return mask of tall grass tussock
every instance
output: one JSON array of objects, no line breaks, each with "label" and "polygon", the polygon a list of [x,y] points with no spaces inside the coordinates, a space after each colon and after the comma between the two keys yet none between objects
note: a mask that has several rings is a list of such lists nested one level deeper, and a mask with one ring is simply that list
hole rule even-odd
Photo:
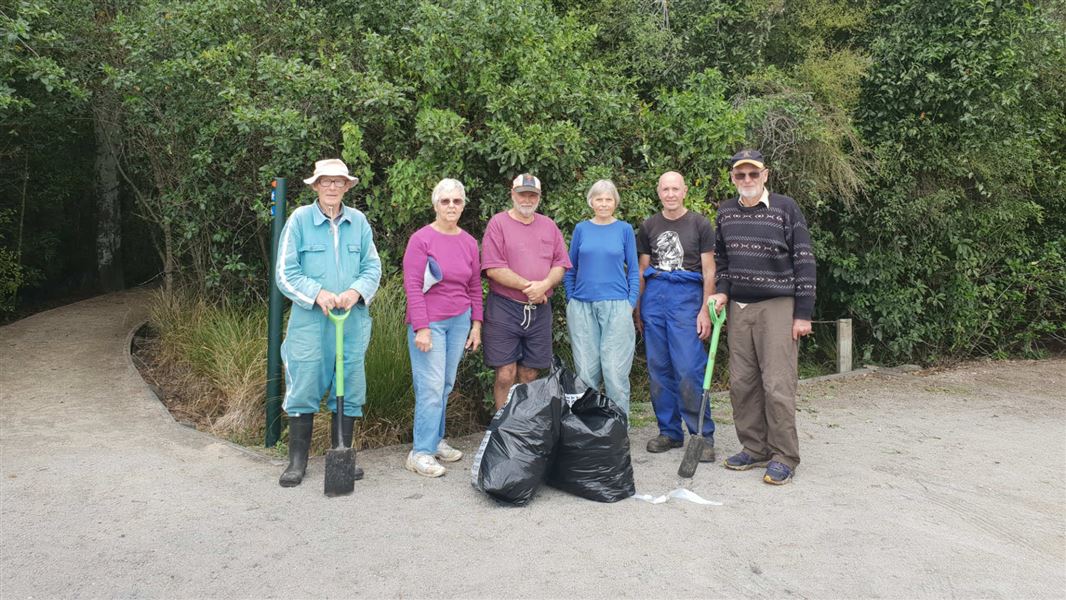
[{"label": "tall grass tussock", "polygon": [[159,291],[151,302],[149,324],[157,335],[157,362],[168,365],[168,381],[163,384],[174,388],[184,411],[191,415],[196,422],[213,434],[247,444],[261,441],[265,426],[265,380],[267,317],[266,307],[243,308],[223,303],[209,303],[183,291],[165,292]]},{"label": "tall grass tussock", "polygon": [[[224,302],[208,302],[185,291],[159,292],[152,299],[148,324],[156,334],[155,359],[166,379],[159,382],[173,402],[168,403],[172,411],[186,416],[200,428],[218,436],[249,446],[262,444],[265,427],[265,405],[267,306],[242,307]],[[405,298],[400,277],[384,278],[371,306],[372,338],[365,358],[367,397],[363,419],[357,421],[356,446],[363,448],[410,442],[414,403],[405,321]],[[483,383],[476,379],[458,386],[450,399],[447,415],[449,436],[481,430],[485,413],[482,407]],[[322,414],[316,421],[312,447],[319,453],[329,447],[329,421],[323,397]],[[476,375],[461,367],[459,377]],[[471,364],[471,355],[463,361]]]}]

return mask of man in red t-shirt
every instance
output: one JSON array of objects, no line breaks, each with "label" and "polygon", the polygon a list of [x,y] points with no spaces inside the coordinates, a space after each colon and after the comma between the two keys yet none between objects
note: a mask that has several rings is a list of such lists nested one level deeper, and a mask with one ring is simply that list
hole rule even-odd
[{"label": "man in red t-shirt", "polygon": [[486,228],[482,244],[482,268],[489,280],[489,294],[485,304],[483,335],[482,339],[486,364],[495,369],[494,399],[497,410],[502,407],[512,386],[516,383],[527,383],[537,378],[538,369],[550,367],[552,359],[552,311],[549,298],[571,264],[562,234],[552,219],[536,212],[541,198],[541,181],[530,174],[523,174],[513,179],[511,195],[513,207],[493,216]]}]

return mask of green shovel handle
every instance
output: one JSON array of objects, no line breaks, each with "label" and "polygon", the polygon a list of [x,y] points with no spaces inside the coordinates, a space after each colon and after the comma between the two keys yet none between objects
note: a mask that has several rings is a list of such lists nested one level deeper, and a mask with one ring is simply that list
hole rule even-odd
[{"label": "green shovel handle", "polygon": [[342,312],[335,312],[331,309],[328,313],[329,318],[335,323],[339,324],[343,323],[346,318],[350,315],[350,309]]},{"label": "green shovel handle", "polygon": [[335,368],[336,390],[337,395],[343,397],[344,393],[343,344],[343,334],[344,322],[351,313],[350,309],[340,313],[336,313],[331,310],[328,313],[328,317],[335,324],[336,332],[336,363]]},{"label": "green shovel handle", "polygon": [[714,324],[719,326],[724,325],[726,318],[726,310],[724,305],[719,313],[714,307],[714,301],[711,297],[708,301],[708,309],[711,319]]},{"label": "green shovel handle", "polygon": [[721,312],[716,311],[713,298],[708,299],[708,311],[710,314],[713,325],[708,360],[703,383],[703,390],[706,391],[710,389],[711,382],[717,348],[722,327],[726,321],[726,309],[723,305]]}]

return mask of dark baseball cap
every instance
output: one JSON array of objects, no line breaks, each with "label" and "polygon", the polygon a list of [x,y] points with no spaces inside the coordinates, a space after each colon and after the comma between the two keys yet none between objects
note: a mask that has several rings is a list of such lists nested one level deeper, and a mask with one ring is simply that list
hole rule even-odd
[{"label": "dark baseball cap", "polygon": [[730,160],[730,167],[733,168],[743,164],[751,164],[760,169],[766,168],[764,158],[761,152],[757,150],[743,150],[733,155]]}]

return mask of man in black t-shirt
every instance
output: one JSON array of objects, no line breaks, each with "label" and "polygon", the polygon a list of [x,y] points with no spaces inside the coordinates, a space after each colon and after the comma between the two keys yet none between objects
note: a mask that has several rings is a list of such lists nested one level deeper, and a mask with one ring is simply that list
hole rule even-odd
[{"label": "man in black t-shirt", "polygon": [[[707,217],[685,209],[684,202],[687,191],[683,177],[678,172],[667,172],[660,177],[657,190],[663,209],[642,223],[637,232],[637,246],[641,276],[641,296],[635,315],[637,326],[644,336],[650,383],[650,396],[661,433],[647,443],[647,451],[656,453],[683,446],[684,437],[683,422],[690,433],[695,433],[698,423],[703,378],[707,360],[704,342],[712,331],[706,301],[715,292],[714,231]],[[714,424],[707,406],[702,433],[707,442],[700,462],[713,462],[715,457],[713,444]]]}]

